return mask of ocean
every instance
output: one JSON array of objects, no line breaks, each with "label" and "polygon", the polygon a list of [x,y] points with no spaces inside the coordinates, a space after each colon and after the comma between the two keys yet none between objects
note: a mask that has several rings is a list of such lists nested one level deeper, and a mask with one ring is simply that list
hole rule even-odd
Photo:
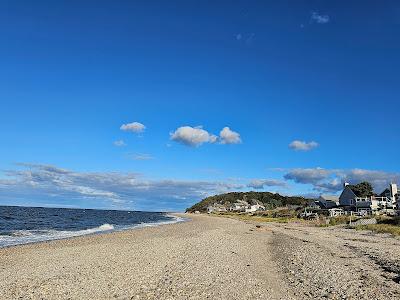
[{"label": "ocean", "polygon": [[116,231],[149,226],[154,226],[173,223],[183,221],[183,219],[160,212],[146,212],[130,211],[108,210],[84,209],[56,208],[26,207],[0,206],[0,248],[10,246],[35,242],[60,239],[83,235]]}]

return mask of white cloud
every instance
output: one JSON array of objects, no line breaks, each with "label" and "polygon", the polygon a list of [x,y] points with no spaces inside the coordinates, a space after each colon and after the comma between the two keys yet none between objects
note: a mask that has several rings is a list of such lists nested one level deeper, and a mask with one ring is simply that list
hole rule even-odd
[{"label": "white cloud", "polygon": [[128,145],[122,140],[117,140],[113,142],[114,145],[118,147],[122,147]]},{"label": "white cloud", "polygon": [[229,127],[225,127],[220,131],[220,135],[217,136],[203,129],[202,126],[193,127],[189,126],[183,126],[170,133],[170,139],[177,142],[190,146],[194,146],[196,147],[201,145],[204,143],[215,143],[219,142],[221,144],[237,144],[242,142],[239,133],[232,131]]},{"label": "white cloud", "polygon": [[287,180],[292,180],[298,183],[309,184],[316,184],[321,181],[327,179],[331,175],[333,171],[324,169],[322,168],[297,168],[289,171],[284,177]]},{"label": "white cloud", "polygon": [[309,151],[319,146],[319,145],[317,142],[313,141],[309,142],[297,140],[295,140],[289,144],[289,148],[290,148],[297,151]]},{"label": "white cloud", "polygon": [[320,24],[325,24],[329,22],[330,21],[330,17],[327,15],[322,15],[316,12],[312,12],[311,15],[311,21]]},{"label": "white cloud", "polygon": [[356,169],[334,169],[312,168],[306,168],[304,169],[298,168],[290,170],[283,176],[287,180],[291,180],[297,183],[304,184],[308,184],[312,185],[314,190],[322,192],[333,192],[340,191],[344,182],[349,182],[352,184],[356,184],[363,181],[367,181],[370,182],[378,193],[388,186],[391,181],[400,183],[400,173],[394,173],[374,170]]},{"label": "white cloud", "polygon": [[129,123],[121,125],[120,129],[124,131],[134,132],[135,133],[139,133],[143,132],[146,128],[142,123],[136,122],[131,122],[133,123]]},{"label": "white cloud", "polygon": [[204,143],[215,143],[217,140],[217,136],[211,134],[200,126],[194,127],[186,126],[182,126],[175,130],[175,132],[170,133],[170,139],[177,142],[181,143],[185,145],[192,146],[196,147],[201,145]]},{"label": "white cloud", "polygon": [[274,179],[254,179],[249,182],[247,186],[248,187],[256,189],[262,189],[266,186],[270,187],[272,186],[279,187],[283,187],[287,186],[287,183],[283,181]]},{"label": "white cloud", "polygon": [[80,172],[62,169],[54,166],[37,164],[19,164],[21,168],[6,171],[0,182],[0,201],[9,201],[9,199],[19,199],[33,201],[45,201],[50,198],[53,203],[66,203],[70,205],[76,201],[83,207],[117,207],[126,209],[155,210],[183,210],[206,196],[243,188],[242,184],[220,181],[190,181],[169,179],[165,180],[146,180],[141,174],[135,173],[107,172]]},{"label": "white cloud", "polygon": [[220,143],[223,144],[236,144],[241,143],[241,141],[240,134],[234,131],[233,131],[228,127],[224,127],[220,132]]}]

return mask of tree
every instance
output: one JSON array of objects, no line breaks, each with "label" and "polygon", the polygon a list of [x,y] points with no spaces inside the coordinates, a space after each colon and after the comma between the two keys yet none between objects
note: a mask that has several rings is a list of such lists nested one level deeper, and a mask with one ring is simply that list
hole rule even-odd
[{"label": "tree", "polygon": [[351,190],[359,197],[369,197],[374,195],[373,189],[372,185],[368,182],[365,181],[355,185],[350,185]]}]

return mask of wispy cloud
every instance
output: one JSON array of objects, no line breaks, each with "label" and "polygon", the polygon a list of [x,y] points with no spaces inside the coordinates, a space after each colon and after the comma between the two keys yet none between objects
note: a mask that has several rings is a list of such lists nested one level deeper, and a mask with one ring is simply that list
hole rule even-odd
[{"label": "wispy cloud", "polygon": [[133,123],[129,123],[121,125],[120,129],[124,131],[132,132],[137,133],[143,133],[146,128],[147,127],[143,124],[138,122],[131,122]]},{"label": "wispy cloud", "polygon": [[117,140],[112,143],[117,147],[123,147],[127,145],[123,140]]},{"label": "wispy cloud", "polygon": [[314,12],[311,13],[311,22],[314,22],[320,24],[325,24],[330,22],[330,17],[328,15],[324,15],[320,14],[319,13],[314,11]]},{"label": "wispy cloud", "polygon": [[273,179],[253,179],[248,183],[247,187],[257,189],[262,189],[265,187],[286,187],[287,185],[287,183],[285,181]]},{"label": "wispy cloud", "polygon": [[21,164],[16,169],[4,171],[4,176],[0,183],[0,201],[8,201],[8,199],[29,199],[29,201],[45,201],[50,198],[52,203],[64,203],[67,198],[70,205],[73,201],[84,207],[89,207],[95,202],[97,207],[116,207],[130,209],[155,210],[173,209],[181,210],[191,205],[202,198],[210,195],[243,188],[242,184],[226,181],[190,181],[169,179],[153,180],[146,179],[138,173],[104,172],[80,172],[59,168],[55,166],[40,164]]},{"label": "wispy cloud", "polygon": [[317,142],[313,141],[309,142],[297,140],[293,140],[289,145],[289,148],[294,150],[297,151],[309,151],[319,146],[319,145]]}]

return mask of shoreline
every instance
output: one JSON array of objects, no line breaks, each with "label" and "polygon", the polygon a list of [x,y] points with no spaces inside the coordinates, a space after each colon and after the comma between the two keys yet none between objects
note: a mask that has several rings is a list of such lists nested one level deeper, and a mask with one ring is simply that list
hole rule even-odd
[{"label": "shoreline", "polygon": [[67,239],[22,245],[0,249],[0,285],[0,299],[7,299],[226,299],[312,299],[319,298],[342,299],[369,299],[371,294],[377,299],[398,299],[400,295],[400,285],[397,281],[400,271],[400,240],[384,235],[376,235],[337,228],[324,228],[301,226],[294,224],[260,223],[203,215],[177,215],[191,218],[191,222],[181,222],[162,226],[148,227],[104,234],[88,235]]},{"label": "shoreline", "polygon": [[[54,232],[59,234],[56,236],[48,236],[47,238],[38,236],[36,240],[28,240],[25,242],[21,242],[13,244],[5,245],[0,245],[0,250],[6,248],[15,247],[39,243],[44,243],[53,241],[73,239],[73,238],[82,237],[93,235],[109,234],[130,230],[136,230],[144,228],[161,226],[184,222],[189,221],[189,218],[185,217],[180,213],[165,213],[165,215],[169,217],[174,218],[173,220],[154,222],[136,224],[122,228],[115,229],[113,224],[106,223],[100,226],[94,228],[90,228],[76,231],[58,231],[54,230]],[[65,235],[61,235],[62,232]]]}]

